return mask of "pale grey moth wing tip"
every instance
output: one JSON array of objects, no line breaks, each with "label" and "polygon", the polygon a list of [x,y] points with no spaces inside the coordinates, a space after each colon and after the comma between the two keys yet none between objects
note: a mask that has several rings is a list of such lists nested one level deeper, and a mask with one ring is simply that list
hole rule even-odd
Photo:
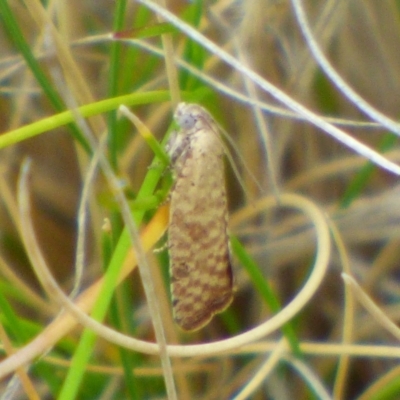
[{"label": "pale grey moth wing tip", "polygon": [[183,330],[189,332],[198,330],[202,328],[208,324],[215,315],[224,311],[229,307],[233,300],[233,291],[231,290],[222,295],[218,299],[214,299],[214,302],[209,304],[208,306],[197,313],[190,314],[185,316],[181,318],[175,315],[174,319],[178,326]]},{"label": "pale grey moth wing tip", "polygon": [[[180,328],[186,331],[193,331],[198,330],[208,324],[215,314],[221,313],[229,307],[233,300],[233,271],[229,259],[227,255],[227,262],[222,269],[220,265],[220,271],[212,273],[205,278],[200,280],[195,286],[193,281],[190,285],[179,286],[179,280],[172,281],[173,293],[173,310],[174,320]],[[200,289],[200,293],[193,294],[193,287]]]}]

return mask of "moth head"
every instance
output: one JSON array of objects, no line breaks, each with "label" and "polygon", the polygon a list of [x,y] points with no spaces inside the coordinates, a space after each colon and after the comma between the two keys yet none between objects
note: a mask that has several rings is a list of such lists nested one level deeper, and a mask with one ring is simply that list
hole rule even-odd
[{"label": "moth head", "polygon": [[182,102],[178,104],[174,117],[177,123],[181,128],[181,129],[188,130],[194,127],[196,123],[197,119],[197,114],[196,110],[199,106]]}]

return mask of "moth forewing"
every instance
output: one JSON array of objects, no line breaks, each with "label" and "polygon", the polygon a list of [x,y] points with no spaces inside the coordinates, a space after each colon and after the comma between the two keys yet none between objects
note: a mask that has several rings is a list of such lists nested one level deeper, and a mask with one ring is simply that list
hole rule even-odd
[{"label": "moth forewing", "polygon": [[168,236],[173,313],[176,323],[184,330],[197,330],[207,324],[215,314],[226,309],[233,299],[233,281],[227,228],[228,217],[223,158],[224,151],[217,126],[208,112],[198,105],[193,104],[179,103],[174,117],[181,129],[169,143],[169,153],[173,164],[175,183],[171,193],[170,218]]}]

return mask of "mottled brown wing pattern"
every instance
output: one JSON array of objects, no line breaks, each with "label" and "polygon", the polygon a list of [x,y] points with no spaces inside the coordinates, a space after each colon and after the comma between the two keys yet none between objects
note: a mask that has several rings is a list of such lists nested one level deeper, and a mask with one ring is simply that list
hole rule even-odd
[{"label": "mottled brown wing pattern", "polygon": [[170,154],[174,164],[175,184],[171,194],[170,219],[168,234],[169,240],[170,269],[173,312],[176,323],[184,330],[196,330],[206,325],[215,314],[227,308],[233,299],[232,288],[233,282],[229,251],[229,243],[227,231],[227,202],[225,184],[223,158],[223,148],[219,138],[217,128],[208,112],[198,105],[181,103],[176,110],[175,117],[181,129],[170,144]]}]

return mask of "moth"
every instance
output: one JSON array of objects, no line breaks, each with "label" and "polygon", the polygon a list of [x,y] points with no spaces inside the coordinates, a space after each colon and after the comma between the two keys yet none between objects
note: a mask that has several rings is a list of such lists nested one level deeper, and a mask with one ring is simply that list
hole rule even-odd
[{"label": "moth", "polygon": [[167,147],[172,163],[175,182],[170,197],[170,216],[168,232],[168,241],[173,315],[176,322],[183,330],[190,331],[198,330],[207,324],[215,314],[224,311],[233,300],[233,277],[230,258],[229,242],[227,229],[228,223],[228,215],[223,160],[224,150],[217,126],[210,114],[203,108],[196,104],[180,103],[177,108],[174,117],[180,129],[170,140]]}]

